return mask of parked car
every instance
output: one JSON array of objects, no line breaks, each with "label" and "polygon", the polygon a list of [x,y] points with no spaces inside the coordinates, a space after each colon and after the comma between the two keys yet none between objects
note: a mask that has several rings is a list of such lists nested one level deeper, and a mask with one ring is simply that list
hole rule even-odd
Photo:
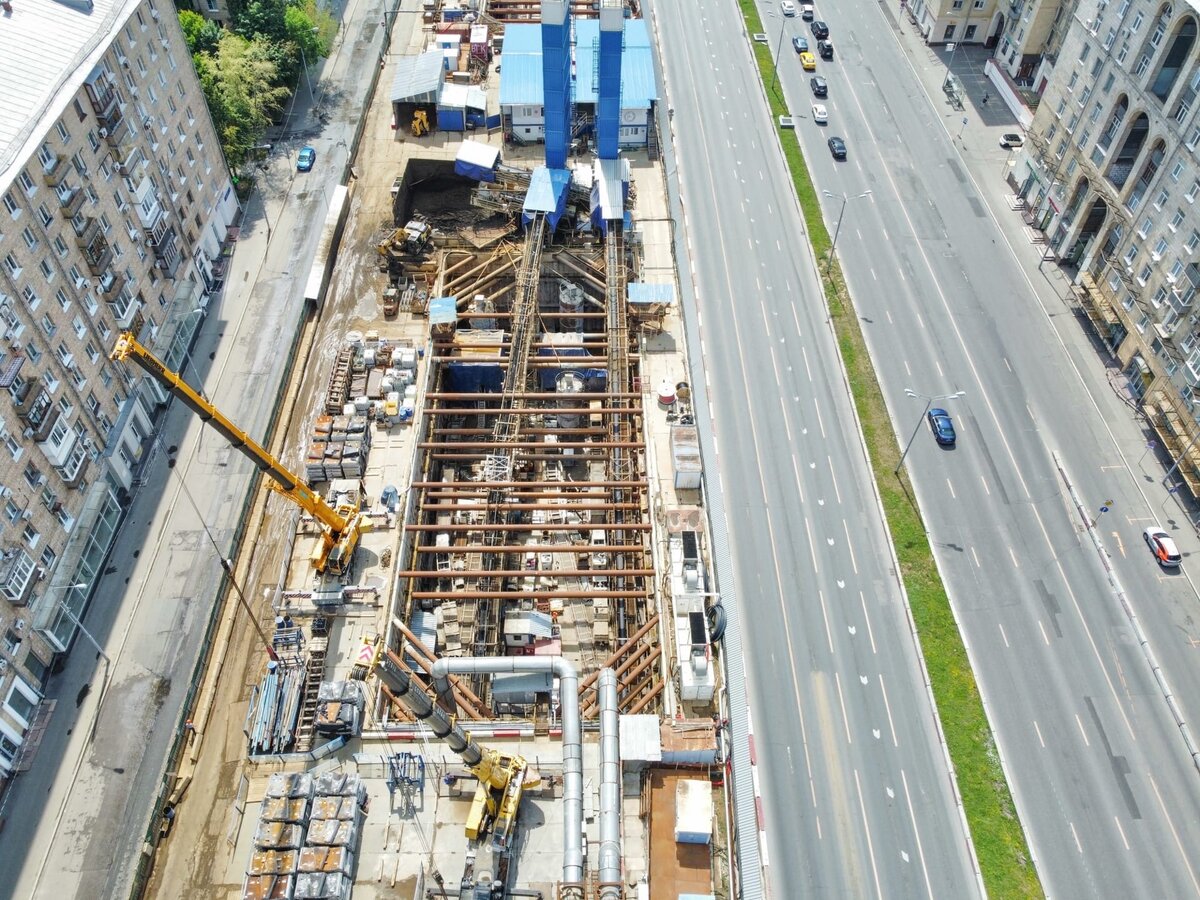
[{"label": "parked car", "polygon": [[784,0],[781,4],[781,12],[786,17],[794,17],[796,14],[796,8],[795,3],[790,0]]},{"label": "parked car", "polygon": [[805,2],[801,7],[801,16],[803,21],[812,21],[815,15],[815,11],[813,5]]},{"label": "parked car", "polygon": [[799,36],[792,37],[792,43],[794,50],[798,53],[807,52],[809,49],[809,43],[807,39]]},{"label": "parked car", "polygon": [[824,125],[828,123],[828,113],[825,104],[816,103],[812,105],[812,115],[814,123],[820,125]]},{"label": "parked car", "polygon": [[802,68],[806,71],[811,71],[816,69],[816,58],[811,52],[801,52],[799,57]]},{"label": "parked car", "polygon": [[828,39],[830,33],[828,26],[824,21],[816,20],[811,23],[811,29],[814,36],[820,40]]},{"label": "parked car", "polygon": [[832,60],[834,56],[834,50],[832,42],[828,40],[822,40],[818,42],[818,52],[821,58],[827,60]]},{"label": "parked car", "polygon": [[1007,149],[1012,149],[1021,148],[1024,143],[1024,138],[1022,134],[1018,133],[1006,133],[1001,136],[1000,141],[1000,147]]},{"label": "parked car", "polygon": [[834,136],[828,139],[827,143],[830,150],[831,154],[835,160],[845,160],[847,157],[847,146],[842,137]]},{"label": "parked car", "polygon": [[297,158],[297,171],[302,172],[307,172],[311,170],[315,164],[316,154],[315,149],[310,146],[305,146],[300,151]]},{"label": "parked car", "polygon": [[956,433],[950,416],[946,410],[939,408],[931,408],[928,413],[928,420],[936,442],[942,446],[954,446],[956,442]]},{"label": "parked car", "polygon": [[815,97],[823,98],[827,97],[828,93],[827,80],[823,77],[819,76],[815,76],[810,79],[810,85],[812,92]]},{"label": "parked car", "polygon": [[1177,546],[1169,534],[1157,525],[1145,529],[1143,536],[1148,546],[1160,564],[1165,567],[1178,567],[1181,562],[1181,555]]}]

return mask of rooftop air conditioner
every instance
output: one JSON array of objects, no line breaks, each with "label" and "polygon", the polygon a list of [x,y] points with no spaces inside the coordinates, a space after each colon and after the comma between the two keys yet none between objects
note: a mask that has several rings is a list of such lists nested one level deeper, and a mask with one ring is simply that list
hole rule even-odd
[{"label": "rooftop air conditioner", "polygon": [[131,67],[128,59],[124,56],[118,56],[117,58],[118,62],[122,67],[127,69]]},{"label": "rooftop air conditioner", "polygon": [[21,514],[21,518],[26,521],[32,520],[33,516],[33,510],[26,508]]},{"label": "rooftop air conditioner", "polygon": [[6,672],[8,668],[9,664],[8,660],[0,657],[0,675]]}]

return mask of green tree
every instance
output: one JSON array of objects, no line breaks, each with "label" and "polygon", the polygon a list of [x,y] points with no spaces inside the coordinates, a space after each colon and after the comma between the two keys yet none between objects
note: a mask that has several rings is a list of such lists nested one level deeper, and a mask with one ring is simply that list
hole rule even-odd
[{"label": "green tree", "polygon": [[202,53],[196,56],[197,71],[228,162],[236,168],[245,158],[249,150],[260,142],[273,117],[281,108],[289,93],[287,88],[278,86],[278,69],[271,57],[272,45],[263,39],[248,40],[232,32],[222,34],[216,54]]},{"label": "green tree", "polygon": [[246,0],[241,5],[240,13],[233,19],[233,31],[248,40],[258,37],[277,43],[281,43],[288,39],[285,23],[286,0]]},{"label": "green tree", "polygon": [[204,52],[211,53],[215,52],[223,30],[214,21],[210,20],[191,10],[184,10],[179,12],[179,20],[190,51],[193,55]]}]

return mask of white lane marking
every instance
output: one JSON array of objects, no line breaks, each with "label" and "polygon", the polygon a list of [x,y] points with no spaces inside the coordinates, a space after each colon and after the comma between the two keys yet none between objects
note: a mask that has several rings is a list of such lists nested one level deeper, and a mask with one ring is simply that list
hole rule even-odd
[{"label": "white lane marking", "polygon": [[912,374],[911,369],[906,359],[903,362],[907,374],[911,377]]},{"label": "white lane marking", "polygon": [[1049,646],[1050,644],[1047,633],[1041,620],[1039,618],[1038,622],[1038,626],[1042,636],[1045,644]]},{"label": "white lane marking", "polygon": [[1040,733],[1040,728],[1036,720],[1033,720],[1033,724],[1040,744],[1043,749],[1047,746],[1046,745],[1041,732]]},{"label": "white lane marking", "polygon": [[826,440],[826,435],[820,410],[818,398],[814,396],[813,400],[822,438]]},{"label": "white lane marking", "polygon": [[944,373],[941,366],[939,361],[935,359],[934,361],[937,372],[940,378],[944,378]]},{"label": "white lane marking", "polygon": [[1192,869],[1189,859],[1189,855],[1185,851],[1173,822],[1166,809],[1154,777],[1150,773],[1146,773],[1150,782],[1161,810],[1169,826],[1176,846],[1182,858],[1196,893],[1200,895],[1200,886]]},{"label": "white lane marking", "polygon": [[1083,852],[1082,846],[1075,828],[1073,822],[1069,822],[1070,830],[1075,842],[1078,851],[1081,855]]},{"label": "white lane marking", "polygon": [[854,775],[859,801],[864,830],[866,835],[869,856],[875,884],[876,896],[882,898],[882,892],[880,884],[879,875],[875,860],[869,822],[864,805],[858,770],[854,769]]},{"label": "white lane marking", "polygon": [[[831,456],[827,455],[827,459],[831,474],[831,480],[834,488],[836,501],[840,506],[842,502],[836,474],[833,466]],[[855,572],[857,575],[857,567],[855,567]]]},{"label": "white lane marking", "polygon": [[828,614],[822,590],[817,590],[827,637],[827,642],[831,655],[834,655],[834,650]]},{"label": "white lane marking", "polygon": [[844,698],[840,682],[840,677],[839,673],[835,671],[835,684],[843,716],[844,726],[848,744],[852,744]]},{"label": "white lane marking", "polygon": [[957,499],[956,494],[955,494],[951,480],[947,477],[947,483],[950,494],[953,499]]},{"label": "white lane marking", "polygon": [[804,504],[804,493],[801,478],[799,472],[797,455],[793,452],[792,457],[793,469],[799,495],[800,503]]},{"label": "white lane marking", "polygon": [[929,872],[924,855],[918,827],[905,772],[901,768],[902,783],[909,811],[918,853],[926,887],[928,897],[933,900],[934,895],[932,889]]},{"label": "white lane marking", "polygon": [[981,475],[980,477],[981,483],[986,494],[990,496],[990,490],[987,482],[985,477]]},{"label": "white lane marking", "polygon": [[815,549],[815,544],[812,537],[809,519],[806,516],[805,521],[805,527],[813,563],[813,570],[814,574],[817,574],[819,570]]},{"label": "white lane marking", "polygon": [[1131,848],[1117,816],[1114,816],[1114,822],[1126,850],[1130,850]]},{"label": "white lane marking", "polygon": [[981,568],[981,563],[976,550],[972,544],[971,553],[977,568]]},{"label": "white lane marking", "polygon": [[806,350],[802,345],[801,350],[803,359],[807,375],[810,382],[813,382],[813,378],[807,355]]},{"label": "white lane marking", "polygon": [[877,650],[870,620],[865,601],[865,594],[860,590],[860,599],[864,614],[864,620],[865,620],[873,654],[877,654]]},{"label": "white lane marking", "polygon": [[1010,648],[1010,644],[1008,640],[1004,629],[1002,623],[997,623],[1005,646],[1006,648]]},{"label": "white lane marking", "polygon": [[894,322],[891,315],[890,310],[885,310],[885,314],[889,324],[894,324]]},{"label": "white lane marking", "polygon": [[1006,367],[1011,374],[1013,370],[1011,366],[1007,357],[1003,357],[1003,361]]},{"label": "white lane marking", "polygon": [[869,271],[873,280],[878,280],[878,278],[873,268],[869,268]]},{"label": "white lane marking", "polygon": [[1082,721],[1076,712],[1075,717],[1077,724],[1086,746],[1090,747],[1090,742],[1086,734]]},{"label": "white lane marking", "polygon": [[889,701],[883,679],[882,672],[878,676],[887,716],[894,747],[898,747],[898,741],[894,726],[894,723]]},{"label": "white lane marking", "polygon": [[850,536],[846,519],[843,519],[843,525],[845,533],[853,571],[856,576],[859,574],[853,547],[853,542]]},{"label": "white lane marking", "polygon": [[1015,568],[1019,568],[1019,563],[1015,554],[1011,546],[1007,548],[1014,567]]}]

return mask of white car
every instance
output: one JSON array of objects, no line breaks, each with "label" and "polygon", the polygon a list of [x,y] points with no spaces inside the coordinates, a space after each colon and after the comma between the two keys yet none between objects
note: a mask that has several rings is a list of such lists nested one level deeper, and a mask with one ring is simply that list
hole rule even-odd
[{"label": "white car", "polygon": [[1155,525],[1145,529],[1143,536],[1148,546],[1160,564],[1165,567],[1178,567],[1181,562],[1181,555],[1177,546],[1169,534],[1159,526]]},{"label": "white car", "polygon": [[820,125],[828,124],[828,115],[826,105],[818,103],[812,105],[812,115],[814,123]]},{"label": "white car", "polygon": [[801,10],[803,20],[809,22],[813,21],[815,14],[814,6],[809,3],[802,3]]},{"label": "white car", "polygon": [[794,17],[796,14],[796,8],[795,3],[790,0],[784,0],[781,4],[781,12],[786,17]]}]

